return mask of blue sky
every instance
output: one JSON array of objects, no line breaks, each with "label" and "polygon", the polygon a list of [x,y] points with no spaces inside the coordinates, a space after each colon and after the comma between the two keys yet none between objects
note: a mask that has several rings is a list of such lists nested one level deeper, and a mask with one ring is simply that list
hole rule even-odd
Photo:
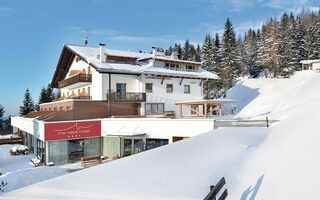
[{"label": "blue sky", "polygon": [[87,29],[89,33],[89,46],[97,46],[99,42],[105,42],[108,48],[137,51],[141,50],[149,52],[152,46],[159,46],[167,48],[177,42],[181,42],[188,38],[194,44],[201,43],[207,33],[222,32],[226,18],[230,17],[236,32],[242,34],[250,28],[257,29],[268,17],[280,16],[283,11],[296,13],[304,7],[314,11],[320,6],[319,0],[200,0],[170,0],[166,1],[154,0],[145,1],[139,0],[124,1],[116,0],[76,0],[0,0],[0,55],[1,59],[0,94],[0,103],[7,109],[5,115],[17,114],[26,88],[29,88],[35,101],[37,101],[41,87],[45,86],[50,81],[55,69],[63,44],[82,44]]}]

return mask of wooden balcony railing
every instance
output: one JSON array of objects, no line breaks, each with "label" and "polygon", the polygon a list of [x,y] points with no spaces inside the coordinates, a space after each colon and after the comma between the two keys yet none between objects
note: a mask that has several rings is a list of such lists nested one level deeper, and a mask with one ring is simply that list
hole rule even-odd
[{"label": "wooden balcony railing", "polygon": [[[134,92],[128,92],[124,93],[118,92],[115,92],[111,93],[111,102],[133,102],[131,103],[140,102],[146,102],[146,93]],[[109,99],[107,93],[107,100]]]},{"label": "wooden balcony railing", "polygon": [[79,73],[79,74],[73,76],[67,79],[63,80],[59,82],[58,83],[58,87],[61,88],[72,85],[76,83],[83,82],[87,82],[91,83],[92,81],[92,75],[90,74],[83,74]]}]

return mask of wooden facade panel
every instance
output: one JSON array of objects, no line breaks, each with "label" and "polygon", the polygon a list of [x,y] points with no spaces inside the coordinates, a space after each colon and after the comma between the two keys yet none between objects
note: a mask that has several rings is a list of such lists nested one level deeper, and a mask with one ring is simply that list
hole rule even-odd
[{"label": "wooden facade panel", "polygon": [[[49,104],[39,106],[41,110],[46,108],[47,111],[40,111],[29,116],[32,117],[41,116],[41,119],[47,121],[55,121],[78,120],[87,119],[104,118],[108,118],[108,101],[68,101],[66,102],[56,102]],[[138,103],[111,103],[111,116],[129,116],[138,115]],[[71,110],[65,109],[70,105]],[[60,106],[64,108],[62,112],[60,109]],[[54,111],[56,107],[57,111]],[[51,109],[51,111],[48,110]]]}]

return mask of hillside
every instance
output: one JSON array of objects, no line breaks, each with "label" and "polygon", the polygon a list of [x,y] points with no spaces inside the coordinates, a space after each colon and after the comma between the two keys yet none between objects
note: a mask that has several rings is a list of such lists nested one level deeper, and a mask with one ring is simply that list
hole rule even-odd
[{"label": "hillside", "polygon": [[312,71],[297,72],[291,79],[243,79],[233,88],[229,91],[227,97],[238,101],[239,118],[258,118],[267,115],[271,118],[282,120],[269,128],[221,128],[199,136],[112,162],[55,178],[14,191],[4,194],[3,199],[108,199],[112,200],[133,199],[141,200],[146,199],[175,199],[192,200],[201,199],[209,192],[209,185],[215,184],[223,175],[226,179],[229,195],[228,199],[267,199],[320,199],[320,194],[316,191],[319,186],[320,173],[318,171],[320,164],[319,154],[320,150],[317,122],[320,120],[318,103],[320,99],[320,74]]}]

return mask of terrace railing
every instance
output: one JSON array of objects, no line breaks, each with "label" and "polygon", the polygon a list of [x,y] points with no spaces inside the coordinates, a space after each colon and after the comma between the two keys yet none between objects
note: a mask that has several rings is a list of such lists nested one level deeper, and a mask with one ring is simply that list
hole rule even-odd
[{"label": "terrace railing", "polygon": [[92,81],[92,75],[90,74],[84,74],[78,73],[80,74],[77,74],[67,79],[63,80],[59,82],[58,83],[58,87],[61,88],[65,87],[81,82],[87,82],[91,83]]},{"label": "terrace railing", "polygon": [[[131,103],[142,102],[146,102],[146,93],[134,92],[114,92],[112,93],[111,94],[111,102],[124,102]],[[109,99],[108,93],[107,95],[107,99]]]}]

